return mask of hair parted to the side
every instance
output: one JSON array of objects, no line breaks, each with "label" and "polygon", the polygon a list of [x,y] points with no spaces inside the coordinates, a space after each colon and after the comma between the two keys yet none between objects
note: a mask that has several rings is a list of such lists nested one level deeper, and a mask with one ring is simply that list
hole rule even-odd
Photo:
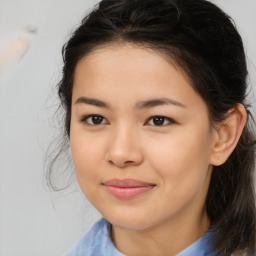
[{"label": "hair parted to the side", "polygon": [[[74,73],[77,62],[95,49],[111,44],[129,43],[152,49],[162,53],[177,65],[188,76],[195,91],[200,95],[207,105],[210,121],[213,128],[216,123],[223,121],[228,110],[240,102],[245,106],[248,116],[247,122],[237,146],[227,161],[223,165],[214,167],[206,203],[206,209],[212,223],[219,235],[215,247],[220,251],[220,255],[230,255],[234,253],[248,255],[254,255],[256,251],[255,247],[256,241],[256,217],[254,187],[255,155],[255,138],[253,118],[249,110],[250,105],[246,102],[247,84],[247,71],[246,60],[242,40],[230,17],[215,5],[205,0],[149,0],[145,1],[135,0],[102,0],[89,15],[85,17],[68,42],[63,46],[63,55],[64,63],[62,79],[58,85],[59,95],[65,114],[65,136],[69,138],[70,128],[72,89]],[[47,174],[52,174],[53,163]]]}]

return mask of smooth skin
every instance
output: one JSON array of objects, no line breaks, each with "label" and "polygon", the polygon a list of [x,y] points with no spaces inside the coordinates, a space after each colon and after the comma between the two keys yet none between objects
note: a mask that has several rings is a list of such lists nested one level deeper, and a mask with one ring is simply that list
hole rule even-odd
[{"label": "smooth skin", "polygon": [[[246,112],[243,106],[239,104],[229,111],[226,121],[211,130],[206,104],[191,86],[186,76],[175,66],[158,52],[130,44],[108,45],[94,51],[80,60],[76,67],[73,88],[70,139],[72,154],[78,182],[86,197],[112,225],[112,239],[117,249],[126,255],[142,256],[147,255],[175,255],[203,236],[211,225],[205,209],[205,202],[213,167],[224,163],[235,147],[246,122]],[[154,188],[149,191],[129,200],[123,200],[115,197],[106,190],[104,182],[113,178],[122,179],[133,179],[155,184]]]}]

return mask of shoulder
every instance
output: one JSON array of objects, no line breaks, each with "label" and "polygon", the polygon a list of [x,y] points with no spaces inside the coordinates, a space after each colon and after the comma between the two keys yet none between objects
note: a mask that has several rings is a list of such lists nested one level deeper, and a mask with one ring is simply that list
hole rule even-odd
[{"label": "shoulder", "polygon": [[103,218],[94,224],[87,234],[84,235],[78,242],[65,256],[104,256],[110,255],[115,256],[123,256],[114,246],[111,240],[109,231],[110,225],[107,221],[107,220]]},{"label": "shoulder", "polygon": [[214,247],[215,242],[217,237],[217,233],[215,232],[214,227],[211,227],[206,233],[205,235],[200,238],[184,250],[177,255],[178,256],[188,256],[192,255],[209,256],[220,256],[220,254]]}]

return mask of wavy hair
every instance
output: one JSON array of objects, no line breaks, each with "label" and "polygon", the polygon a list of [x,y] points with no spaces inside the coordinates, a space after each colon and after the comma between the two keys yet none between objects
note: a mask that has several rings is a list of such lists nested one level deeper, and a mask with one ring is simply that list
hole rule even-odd
[{"label": "wavy hair", "polygon": [[[220,166],[214,166],[206,202],[206,209],[212,224],[218,233],[218,239],[215,245],[222,255],[229,255],[233,253],[249,255],[255,255],[256,234],[254,182],[255,160],[255,135],[253,127],[254,123],[247,100],[247,70],[246,59],[242,40],[231,18],[215,5],[205,0],[149,0],[145,1],[137,0],[102,0],[82,21],[81,25],[76,29],[67,43],[63,47],[63,58],[64,62],[62,78],[58,85],[58,92],[64,111],[65,127],[64,138],[68,139],[70,132],[71,105],[74,71],[78,61],[92,51],[105,45],[129,43],[149,48],[162,53],[177,65],[189,78],[193,88],[205,102],[208,108],[209,118],[212,128],[217,123],[223,121],[229,109],[240,103],[245,106],[248,116],[247,122],[236,148],[225,163]],[[59,157],[55,157],[48,170],[48,180],[54,173],[53,166]]]}]

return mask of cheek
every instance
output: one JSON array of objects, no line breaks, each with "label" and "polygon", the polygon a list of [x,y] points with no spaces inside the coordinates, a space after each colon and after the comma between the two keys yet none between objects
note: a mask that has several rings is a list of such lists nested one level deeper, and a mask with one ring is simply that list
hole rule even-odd
[{"label": "cheek", "polygon": [[76,134],[73,138],[71,135],[71,149],[73,161],[74,164],[77,181],[80,187],[84,194],[90,202],[94,202],[94,203],[98,200],[96,195],[98,194],[99,185],[101,182],[101,178],[97,170],[100,170],[101,156],[102,155],[100,151],[102,148],[89,137],[83,137],[83,135]]},{"label": "cheek", "polygon": [[78,181],[81,186],[84,183],[89,183],[88,181],[92,179],[96,179],[97,173],[95,170],[99,169],[99,164],[101,163],[104,156],[103,151],[103,145],[102,140],[95,140],[95,137],[89,136],[91,135],[86,134],[78,129],[71,129],[70,138],[71,149],[73,161]]},{"label": "cheek", "polygon": [[164,182],[168,182],[174,188],[182,186],[182,185],[192,187],[202,183],[207,173],[209,163],[210,149],[209,133],[207,127],[203,129],[192,129],[193,133],[190,132],[191,128],[169,136],[169,138],[163,138],[160,142],[159,139],[156,141],[151,140],[152,143],[150,153],[151,164],[162,178]]},{"label": "cheek", "polygon": [[[161,148],[159,142],[151,147],[155,149],[158,144],[157,150],[151,150],[151,165],[160,178],[160,185],[164,190],[162,194],[162,206],[164,209],[168,208],[168,212],[173,214],[178,213],[183,209],[188,207],[194,203],[197,204],[204,204],[205,200],[205,196],[207,193],[210,176],[210,172],[208,171],[209,163],[209,155],[208,153],[209,149],[208,136],[203,136],[202,133],[198,133],[193,136],[190,134],[185,137],[184,133],[179,137],[176,133],[176,136],[168,141],[166,139],[162,141]],[[165,204],[169,201],[168,205]]]}]

